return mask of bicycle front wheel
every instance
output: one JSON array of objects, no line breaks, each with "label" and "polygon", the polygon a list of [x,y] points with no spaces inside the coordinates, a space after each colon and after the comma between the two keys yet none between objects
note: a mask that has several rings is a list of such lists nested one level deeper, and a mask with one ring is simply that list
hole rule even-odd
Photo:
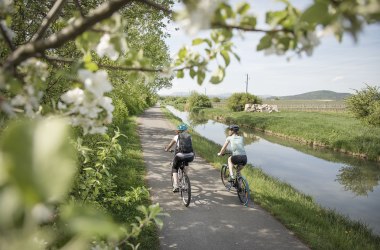
[{"label": "bicycle front wheel", "polygon": [[230,182],[229,184],[228,179],[230,175],[230,174],[228,166],[229,165],[223,164],[221,168],[221,178],[222,182],[225,187],[230,187]]},{"label": "bicycle front wheel", "polygon": [[191,186],[189,178],[187,175],[184,175],[181,181],[181,196],[184,204],[187,208],[189,206],[191,198]]},{"label": "bicycle front wheel", "polygon": [[248,183],[245,179],[245,178],[240,176],[238,179],[237,186],[237,192],[239,199],[243,205],[248,205],[249,198],[250,196],[250,192]]}]

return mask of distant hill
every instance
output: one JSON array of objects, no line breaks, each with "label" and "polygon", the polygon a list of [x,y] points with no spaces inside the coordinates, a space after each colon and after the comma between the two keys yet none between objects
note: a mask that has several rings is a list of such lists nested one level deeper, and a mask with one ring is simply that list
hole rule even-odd
[{"label": "distant hill", "polygon": [[[346,98],[352,95],[353,94],[347,93],[339,93],[332,91],[325,90],[322,90],[318,91],[314,91],[296,95],[286,96],[277,96],[280,100],[341,100]],[[271,96],[266,99],[272,99],[276,98],[276,96]]]}]

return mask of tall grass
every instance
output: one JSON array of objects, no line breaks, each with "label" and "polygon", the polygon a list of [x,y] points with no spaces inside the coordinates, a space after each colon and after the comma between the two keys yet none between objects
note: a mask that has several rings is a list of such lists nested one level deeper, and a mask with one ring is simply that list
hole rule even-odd
[{"label": "tall grass", "polygon": [[[110,172],[117,176],[114,183],[118,186],[116,191],[120,196],[124,195],[125,191],[133,191],[133,188],[143,187],[147,188],[147,184],[145,181],[146,169],[142,154],[142,149],[137,127],[136,117],[131,117],[125,120],[124,120],[120,127],[120,131],[127,136],[128,139],[120,140],[120,144],[124,150],[124,157],[119,161],[119,165],[115,168],[112,168]],[[135,217],[138,216],[142,216],[140,212],[136,210],[136,207],[140,205],[149,206],[151,203],[149,196],[145,196],[140,200],[138,200],[120,207],[111,207],[111,213],[115,220],[121,223],[128,223],[136,222]],[[142,233],[140,234],[138,238],[131,241],[136,244],[140,243],[139,249],[150,249],[154,250],[159,249],[159,245],[158,230],[154,224],[143,229]]]},{"label": "tall grass", "polygon": [[[265,209],[274,216],[293,232],[312,249],[353,249],[357,250],[366,249],[379,249],[380,245],[380,238],[372,233],[367,227],[360,223],[351,221],[347,218],[332,211],[321,207],[309,196],[301,193],[289,185],[265,174],[263,171],[248,164],[242,172],[247,179],[255,199],[255,202]],[[218,170],[227,159],[215,156],[221,146],[202,137],[192,130],[193,145],[196,153],[216,167]],[[164,112],[172,122],[179,123],[178,119],[167,111]]]}]

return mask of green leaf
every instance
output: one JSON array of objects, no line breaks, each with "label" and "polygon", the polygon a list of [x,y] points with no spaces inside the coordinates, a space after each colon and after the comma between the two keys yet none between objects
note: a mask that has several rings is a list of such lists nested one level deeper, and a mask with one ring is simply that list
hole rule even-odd
[{"label": "green leaf", "polygon": [[271,25],[274,26],[281,24],[284,20],[285,21],[288,15],[288,12],[286,11],[277,11],[273,12],[268,12],[266,15],[266,22]]},{"label": "green leaf", "polygon": [[177,78],[183,78],[184,76],[184,71],[182,70],[178,70],[177,73]]},{"label": "green leaf", "polygon": [[250,5],[249,4],[245,2],[240,2],[242,3],[238,3],[237,8],[237,13],[241,14],[239,15],[243,15],[250,9]]},{"label": "green leaf", "polygon": [[256,27],[257,21],[256,17],[252,16],[244,16],[241,21],[240,24],[240,25],[244,27],[244,26],[248,26],[252,28],[255,28]]},{"label": "green leaf", "polygon": [[257,46],[257,50],[260,51],[268,48],[271,47],[272,43],[272,36],[270,35],[264,35],[266,36],[262,37],[258,45]]},{"label": "green leaf", "polygon": [[193,66],[190,70],[190,75],[193,80],[196,75],[197,74],[195,70],[194,71],[194,67]]},{"label": "green leaf", "polygon": [[6,168],[14,183],[21,192],[25,202],[28,204],[34,204],[38,202],[51,201],[58,201],[65,197],[70,188],[72,179],[76,170],[74,150],[68,139],[68,129],[64,120],[56,118],[49,118],[38,121],[20,121],[10,124],[8,128],[3,134],[1,140],[1,150],[6,160]]},{"label": "green leaf", "polygon": [[211,83],[216,84],[221,83],[219,82],[223,81],[225,75],[225,71],[224,68],[219,66],[217,70],[213,73],[211,78],[210,81]]},{"label": "green leaf", "polygon": [[307,22],[314,23],[320,23],[325,25],[329,23],[331,19],[331,16],[329,15],[328,8],[328,3],[324,2],[317,2],[303,12],[300,19]]},{"label": "green leaf", "polygon": [[224,2],[220,5],[221,11],[221,12],[224,18],[226,19],[234,17],[234,15],[235,15],[233,10],[231,6],[225,2]]},{"label": "green leaf", "polygon": [[209,45],[207,46],[212,47],[212,44],[211,40],[207,39],[204,39],[204,41]]},{"label": "green leaf", "polygon": [[203,81],[204,81],[205,77],[206,76],[204,71],[202,70],[198,70],[197,75],[197,81],[198,85],[202,85]]},{"label": "green leaf", "polygon": [[83,57],[83,61],[86,63],[92,62],[92,58],[91,53],[86,53]]},{"label": "green leaf", "polygon": [[230,57],[228,53],[228,51],[224,50],[223,50],[220,52],[222,56],[224,59],[226,65],[227,67],[230,63]]},{"label": "green leaf", "polygon": [[239,55],[234,52],[231,51],[231,52],[240,63],[240,59]]},{"label": "green leaf", "polygon": [[193,40],[192,43],[193,46],[201,44],[206,41],[203,40],[205,39],[199,38],[197,38]]},{"label": "green leaf", "polygon": [[180,49],[178,53],[178,57],[182,60],[187,56],[187,49],[184,47]]},{"label": "green leaf", "polygon": [[90,71],[94,72],[98,70],[99,68],[97,64],[93,62],[87,62],[89,63],[85,63],[84,67]]}]

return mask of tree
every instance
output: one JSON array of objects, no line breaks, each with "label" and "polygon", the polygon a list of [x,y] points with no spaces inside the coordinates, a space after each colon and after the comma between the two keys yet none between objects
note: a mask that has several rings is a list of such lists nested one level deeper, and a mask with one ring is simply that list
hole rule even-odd
[{"label": "tree", "polygon": [[210,100],[212,100],[212,102],[219,103],[221,101],[219,97],[214,97]]},{"label": "tree", "polygon": [[380,88],[375,86],[370,86],[366,85],[368,86],[360,91],[356,90],[356,94],[352,95],[345,101],[348,108],[350,112],[354,114],[355,117],[363,121],[368,124],[376,126],[380,126]]},{"label": "tree", "polygon": [[262,103],[261,99],[254,95],[247,93],[233,93],[227,100],[227,107],[232,111],[240,111],[244,110],[245,104],[260,104]]},{"label": "tree", "polygon": [[202,109],[205,108],[211,108],[212,106],[212,104],[210,100],[207,95],[201,94],[200,94],[194,91],[194,92],[191,93],[187,100],[186,107],[185,109],[192,112],[197,112]]}]

